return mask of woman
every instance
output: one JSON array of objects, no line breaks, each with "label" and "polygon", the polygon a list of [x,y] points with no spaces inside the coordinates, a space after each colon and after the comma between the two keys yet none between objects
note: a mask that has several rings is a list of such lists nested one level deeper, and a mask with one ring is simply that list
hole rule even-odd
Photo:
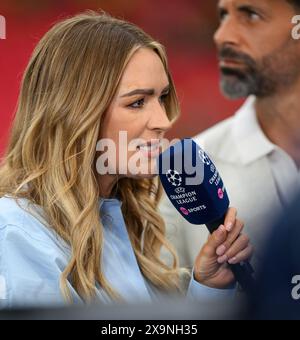
[{"label": "woman", "polygon": [[[134,25],[103,14],[88,12],[58,23],[45,35],[36,48],[24,76],[18,107],[7,152],[0,170],[0,272],[2,279],[2,299],[0,305],[7,307],[33,306],[100,301],[109,302],[113,300],[132,302],[155,300],[161,293],[173,293],[182,290],[182,271],[178,266],[176,255],[165,237],[165,225],[156,210],[161,193],[161,187],[152,172],[164,133],[169,129],[179,113],[178,102],[173,82],[169,72],[163,47]],[[247,237],[239,236],[243,226],[236,218],[236,210],[230,209],[227,216],[227,230],[223,225],[211,236],[197,258],[187,294],[199,297],[203,294],[227,294],[220,288],[228,288],[234,281],[232,273],[225,264],[227,260],[239,262],[248,259],[252,251]],[[135,141],[136,145],[124,154],[120,140],[120,132],[125,132],[129,142]],[[170,267],[161,260],[161,249],[169,251],[175,259]],[[107,140],[112,142],[118,156],[115,162],[110,162],[115,155],[100,143]],[[132,170],[134,163],[140,170]]]}]

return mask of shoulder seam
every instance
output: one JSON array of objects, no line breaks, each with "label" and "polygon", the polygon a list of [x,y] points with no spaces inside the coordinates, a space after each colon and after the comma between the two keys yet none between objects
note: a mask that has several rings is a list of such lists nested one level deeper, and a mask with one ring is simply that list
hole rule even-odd
[{"label": "shoulder seam", "polygon": [[24,227],[22,223],[22,225],[19,225],[8,223],[1,226],[0,225],[0,229],[5,229],[7,227],[13,227],[17,229],[22,231],[27,236],[31,239],[35,241],[40,242],[44,244],[49,246],[49,243],[44,240],[34,237],[30,234],[28,232]]}]

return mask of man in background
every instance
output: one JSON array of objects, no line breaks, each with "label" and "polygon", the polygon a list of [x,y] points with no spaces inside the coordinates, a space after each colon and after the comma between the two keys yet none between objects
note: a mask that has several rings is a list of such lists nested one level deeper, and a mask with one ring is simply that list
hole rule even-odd
[{"label": "man in background", "polygon": [[280,219],[275,223],[268,241],[271,246],[266,248],[266,252],[263,257],[260,270],[257,274],[257,287],[249,297],[246,319],[275,320],[300,320],[300,249],[299,245],[300,235],[300,215],[299,206],[300,196],[298,196],[294,202]]},{"label": "man in background", "polygon": [[[268,226],[272,224],[272,218],[283,213],[300,187],[300,40],[293,39],[292,34],[294,26],[291,19],[300,12],[300,0],[220,0],[218,6],[220,17],[220,25],[214,37],[218,49],[221,78],[221,87],[224,95],[232,99],[248,98],[245,103],[235,115],[194,138],[204,149],[216,165],[225,184],[232,206],[237,208],[239,218],[245,222],[246,230],[256,250],[256,261],[261,257],[260,250],[269,232]],[[168,199],[164,198],[160,207],[166,223],[169,236],[179,253],[181,266],[191,267],[200,244],[206,241],[208,233],[204,226],[197,226],[189,224],[175,211]],[[226,259],[226,247],[219,247],[218,252],[221,261]]]}]

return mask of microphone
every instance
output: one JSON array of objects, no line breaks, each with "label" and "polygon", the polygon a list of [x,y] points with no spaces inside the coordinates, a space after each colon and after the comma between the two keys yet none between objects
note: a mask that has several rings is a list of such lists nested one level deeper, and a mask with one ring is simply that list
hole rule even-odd
[{"label": "microphone", "polygon": [[[216,167],[208,156],[193,139],[188,138],[180,141],[170,147],[158,156],[158,173],[164,189],[169,199],[178,212],[191,224],[200,225],[205,224],[211,234],[222,224],[224,224],[226,213],[229,207],[229,199],[225,187]],[[246,261],[238,264],[228,264],[236,279],[244,291],[249,294],[254,291],[255,282],[252,276],[254,272],[250,263]]]}]

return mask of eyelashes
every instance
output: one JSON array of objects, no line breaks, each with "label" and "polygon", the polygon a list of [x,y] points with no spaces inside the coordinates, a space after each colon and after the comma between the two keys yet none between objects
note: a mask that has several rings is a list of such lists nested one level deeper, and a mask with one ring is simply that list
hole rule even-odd
[{"label": "eyelashes", "polygon": [[134,109],[142,108],[144,106],[145,100],[143,97],[142,99],[140,99],[129,105],[127,106]]},{"label": "eyelashes", "polygon": [[[128,107],[134,109],[139,109],[144,107],[145,103],[145,98],[142,98],[138,100],[127,106]],[[165,104],[169,96],[169,93],[168,93],[161,95],[159,99],[159,102],[163,105]]]}]

